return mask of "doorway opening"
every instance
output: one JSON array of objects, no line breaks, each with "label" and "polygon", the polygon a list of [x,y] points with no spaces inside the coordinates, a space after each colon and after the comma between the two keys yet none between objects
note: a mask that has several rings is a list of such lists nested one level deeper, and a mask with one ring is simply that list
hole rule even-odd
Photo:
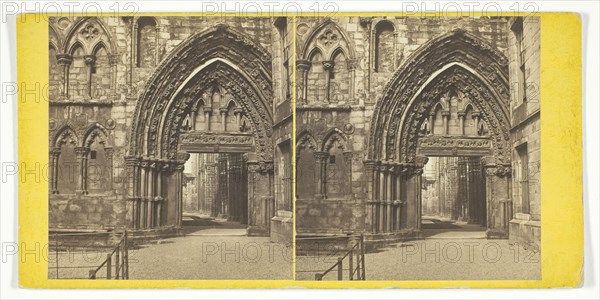
[{"label": "doorway opening", "polygon": [[486,202],[485,175],[480,157],[473,157],[441,156],[439,157],[430,157],[423,170],[422,185],[422,215],[421,222],[424,237],[455,237],[458,233],[467,237],[485,237],[487,212]]},{"label": "doorway opening", "polygon": [[191,153],[184,166],[183,195],[182,224],[183,229],[186,234],[195,233],[217,235],[245,235],[248,224],[248,178],[246,162],[246,155],[239,153]]}]

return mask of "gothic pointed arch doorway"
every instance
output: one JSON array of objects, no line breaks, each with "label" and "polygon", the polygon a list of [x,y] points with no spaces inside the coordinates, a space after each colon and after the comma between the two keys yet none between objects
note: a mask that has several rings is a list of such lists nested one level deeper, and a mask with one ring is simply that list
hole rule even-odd
[{"label": "gothic pointed arch doorway", "polygon": [[[248,234],[267,234],[273,212],[273,158],[272,131],[273,119],[271,111],[272,97],[270,54],[260,46],[254,44],[249,38],[225,25],[218,25],[210,29],[193,35],[176,47],[171,53],[157,68],[137,102],[129,138],[129,151],[126,160],[130,174],[127,213],[128,226],[135,229],[178,228],[182,226],[183,198],[185,181],[184,166],[192,154],[215,154],[222,158],[238,161],[236,175],[246,177],[226,186],[238,189],[246,196],[229,203],[240,203],[237,208],[228,209],[226,213],[248,225]],[[239,188],[240,181],[246,186]]]},{"label": "gothic pointed arch doorway", "polygon": [[513,210],[510,193],[509,108],[508,61],[504,55],[477,37],[461,30],[455,30],[437,38],[417,49],[397,71],[387,86],[382,97],[377,103],[371,124],[368,157],[365,163],[370,184],[367,205],[367,229],[375,233],[399,233],[410,236],[421,236],[423,203],[423,170],[430,157],[461,157],[482,166],[480,177],[485,199],[479,207],[481,214],[478,219],[485,224],[487,238],[508,238],[508,223]]}]

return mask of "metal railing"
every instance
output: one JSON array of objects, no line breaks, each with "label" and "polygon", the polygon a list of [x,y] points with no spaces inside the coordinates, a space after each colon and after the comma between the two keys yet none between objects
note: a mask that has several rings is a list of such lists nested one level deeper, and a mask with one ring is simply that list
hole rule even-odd
[{"label": "metal railing", "polygon": [[[115,280],[124,279],[129,279],[129,264],[128,241],[128,234],[125,230],[121,239],[117,244],[115,248],[111,252],[107,254],[107,257],[97,268],[89,270],[89,279],[97,279],[97,275],[100,270],[104,267],[106,267],[106,280],[117,279]],[[113,259],[114,257],[114,266],[115,268],[114,279],[112,275]]]},{"label": "metal railing", "polygon": [[[329,273],[335,269],[337,270],[337,280],[343,280],[345,270],[348,271],[348,276],[349,280],[366,280],[365,267],[365,260],[364,255],[365,251],[364,244],[364,238],[361,234],[360,237],[356,243],[342,256],[338,257],[337,262],[324,272],[315,274],[315,280],[320,281]],[[344,261],[346,258],[348,262],[347,264],[348,268],[344,270]],[[356,263],[354,260],[354,256],[356,256]]]}]

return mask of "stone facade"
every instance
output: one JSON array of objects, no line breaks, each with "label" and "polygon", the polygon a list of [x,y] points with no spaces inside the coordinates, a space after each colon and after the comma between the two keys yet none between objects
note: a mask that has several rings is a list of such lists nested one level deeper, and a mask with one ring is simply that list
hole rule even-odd
[{"label": "stone facade", "polygon": [[514,216],[510,223],[510,241],[526,247],[540,247],[541,237],[540,161],[540,19],[535,17],[511,18],[509,22],[511,32],[509,36],[510,54],[509,52],[511,83],[511,144],[513,151],[513,181],[512,185]]},{"label": "stone facade", "polygon": [[214,153],[231,152],[243,154],[247,161],[248,179],[248,233],[269,235],[271,227],[288,231],[275,234],[291,240],[291,226],[272,226],[271,222],[291,224],[291,220],[280,217],[291,212],[291,197],[284,197],[283,186],[292,184],[283,174],[285,167],[274,168],[279,161],[291,162],[291,104],[290,93],[291,71],[288,64],[292,54],[291,18],[145,17],[53,17],[49,26],[50,54],[50,116],[49,133],[51,173],[50,192],[50,229],[88,230],[128,228],[142,230],[180,227],[183,204],[183,166],[190,153]]},{"label": "stone facade", "polygon": [[[431,156],[469,156],[482,166],[480,178],[486,202],[485,222],[488,238],[508,238],[509,222],[513,217],[514,185],[512,175],[515,132],[511,131],[514,113],[511,95],[514,72],[511,53],[514,47],[509,18],[469,17],[434,18],[422,17],[337,17],[327,18],[299,17],[297,21],[297,199],[296,205],[297,231],[299,235],[366,233],[375,237],[418,237],[421,226],[423,167]],[[528,51],[529,58],[537,55]],[[539,137],[540,132],[529,132]]]}]

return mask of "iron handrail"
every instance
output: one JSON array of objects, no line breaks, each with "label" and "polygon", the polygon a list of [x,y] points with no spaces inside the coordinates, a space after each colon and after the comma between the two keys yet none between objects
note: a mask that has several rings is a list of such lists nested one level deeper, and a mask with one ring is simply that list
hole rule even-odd
[{"label": "iron handrail", "polygon": [[[366,280],[365,268],[364,249],[364,236],[360,234],[360,238],[357,243],[352,246],[343,256],[338,257],[338,261],[325,271],[321,273],[315,273],[315,280],[320,281],[325,276],[337,267],[337,277],[339,281],[343,280],[343,270],[348,270],[349,280],[354,280],[354,275],[357,275],[356,280]],[[348,257],[348,268],[346,269],[343,267],[344,261]],[[353,255],[356,249],[356,267],[354,267]]]},{"label": "iron handrail", "polygon": [[106,279],[113,279],[112,275],[113,255],[115,259],[115,279],[129,279],[129,273],[128,236],[128,232],[124,230],[123,236],[116,246],[111,252],[107,254],[107,258],[97,267],[89,271],[89,279],[96,279],[98,271],[100,271],[105,265],[107,270],[106,273]]}]

